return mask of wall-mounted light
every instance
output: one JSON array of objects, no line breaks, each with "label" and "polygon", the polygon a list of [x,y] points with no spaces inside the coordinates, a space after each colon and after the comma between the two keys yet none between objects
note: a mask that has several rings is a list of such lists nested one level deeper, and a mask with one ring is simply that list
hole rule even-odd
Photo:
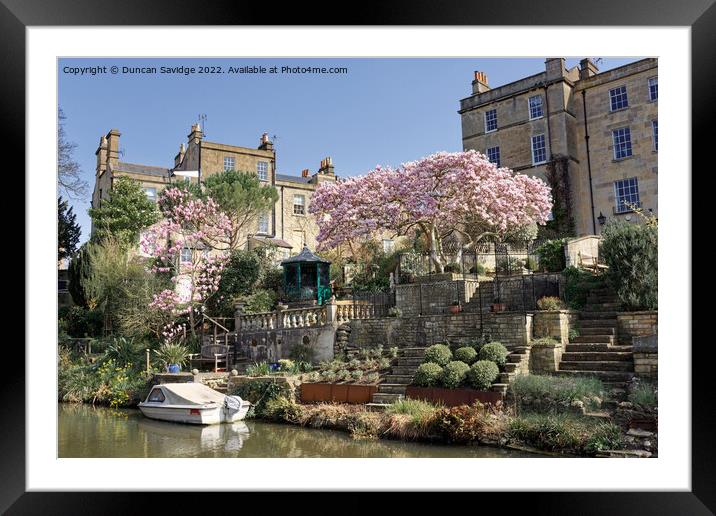
[{"label": "wall-mounted light", "polygon": [[606,220],[606,216],[600,211],[600,215],[597,218],[598,221],[601,226],[602,226],[605,224]]}]

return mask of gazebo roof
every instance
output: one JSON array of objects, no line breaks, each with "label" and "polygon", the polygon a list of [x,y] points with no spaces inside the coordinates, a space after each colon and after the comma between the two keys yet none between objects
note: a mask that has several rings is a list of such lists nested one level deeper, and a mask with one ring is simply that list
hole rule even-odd
[{"label": "gazebo roof", "polygon": [[304,244],[302,251],[297,255],[284,260],[281,262],[281,266],[294,263],[325,263],[330,264],[331,262],[320,257],[315,254]]}]

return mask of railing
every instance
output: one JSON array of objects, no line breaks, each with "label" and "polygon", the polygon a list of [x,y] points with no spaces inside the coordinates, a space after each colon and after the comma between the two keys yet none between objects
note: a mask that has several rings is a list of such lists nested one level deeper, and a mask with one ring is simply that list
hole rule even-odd
[{"label": "railing", "polygon": [[281,328],[297,328],[321,326],[327,324],[327,311],[325,306],[280,310],[269,312],[253,314],[242,314],[240,317],[241,330],[269,330]]},{"label": "railing", "polygon": [[336,307],[336,322],[343,324],[351,320],[368,319],[379,317],[383,317],[387,315],[387,310],[384,306],[371,303],[367,301],[358,301],[354,302],[349,300],[344,302],[338,301]]},{"label": "railing", "polygon": [[[539,257],[536,250],[544,241],[532,241],[505,243],[486,241],[473,246],[470,250],[454,247],[445,249],[443,254],[446,262],[443,272],[460,275],[464,279],[473,279],[502,276],[511,276],[528,272],[540,270]],[[411,277],[436,275],[439,271],[432,259],[429,252],[408,252],[400,255],[397,278],[398,283],[411,282]]]}]

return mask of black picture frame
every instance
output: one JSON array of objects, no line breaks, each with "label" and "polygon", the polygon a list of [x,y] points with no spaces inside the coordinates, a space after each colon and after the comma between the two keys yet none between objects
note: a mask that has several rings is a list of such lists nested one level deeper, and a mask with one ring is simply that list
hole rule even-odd
[{"label": "black picture frame", "polygon": [[[361,2],[361,9],[355,9],[351,23],[372,25],[534,25],[687,26],[691,28],[692,58],[692,140],[694,164],[701,163],[710,171],[707,159],[714,116],[716,73],[716,8],[713,0],[636,0],[628,3],[615,0],[585,3],[564,0],[483,2],[400,0],[369,3]],[[96,25],[282,25],[286,24],[343,25],[345,21],[334,3],[270,5],[258,2],[163,0],[128,0],[115,4],[86,0],[0,0],[0,119],[4,128],[3,148],[14,149],[18,169],[26,170],[24,161],[25,105],[26,27],[42,25],[71,26]],[[716,512],[716,458],[714,441],[716,417],[708,381],[712,369],[711,342],[705,341],[697,359],[692,361],[692,490],[688,492],[591,492],[480,494],[482,507],[497,506],[486,501],[489,495],[497,504],[508,499],[511,509],[524,502],[533,514],[711,514]],[[66,513],[113,514],[135,513],[146,501],[138,501],[138,494],[104,493],[25,493],[25,364],[15,352],[12,367],[4,367],[0,392],[3,407],[12,407],[12,417],[0,417],[0,510],[9,514],[62,514]],[[184,513],[200,502],[196,495],[172,494],[167,510],[179,507]],[[354,493],[342,497],[342,508],[366,506],[366,496]],[[227,497],[212,494],[219,510],[226,510]],[[272,494],[270,506],[281,508],[283,502]],[[290,496],[301,506],[305,494],[295,493]],[[421,503],[430,493],[414,495],[413,502]],[[680,345],[690,346],[687,335]],[[685,272],[683,280],[691,283],[691,277]],[[163,495],[160,503],[167,501],[169,495]],[[690,257],[690,250],[682,250]]]}]

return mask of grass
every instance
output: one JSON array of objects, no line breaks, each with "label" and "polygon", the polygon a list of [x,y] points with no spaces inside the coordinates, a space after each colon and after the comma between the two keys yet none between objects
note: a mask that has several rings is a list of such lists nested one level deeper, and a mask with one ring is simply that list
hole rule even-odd
[{"label": "grass", "polygon": [[513,395],[518,402],[528,397],[550,404],[568,404],[577,400],[583,401],[588,407],[596,404],[595,397],[601,399],[604,395],[604,388],[602,383],[598,378],[590,377],[576,377],[572,378],[552,376],[532,375],[525,375],[516,377],[511,387]]},{"label": "grass", "polygon": [[563,414],[527,414],[513,418],[510,423],[508,431],[509,438],[541,449],[553,451],[569,450],[588,455],[607,449],[618,449],[623,445],[619,427],[611,423],[598,422],[588,418]]},{"label": "grass", "polygon": [[649,383],[642,383],[638,385],[629,393],[628,398],[631,403],[643,409],[652,410],[656,408],[658,404],[657,392],[654,386]]}]

